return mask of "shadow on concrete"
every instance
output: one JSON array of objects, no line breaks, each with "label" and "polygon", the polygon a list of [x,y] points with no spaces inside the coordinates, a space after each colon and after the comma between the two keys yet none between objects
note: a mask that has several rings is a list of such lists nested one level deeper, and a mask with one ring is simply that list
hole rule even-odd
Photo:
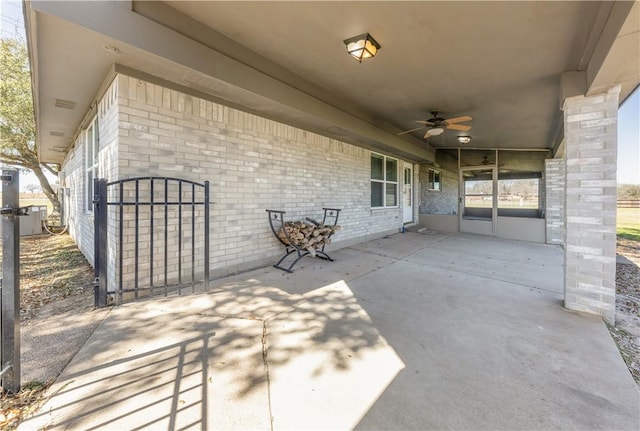
[{"label": "shadow on concrete", "polygon": [[[340,282],[314,289],[304,295],[292,294],[249,278],[242,282],[226,283],[224,288],[212,293],[150,300],[115,308],[57,380],[50,400],[39,413],[25,423],[22,429],[37,429],[45,425],[47,429],[132,429],[151,428],[182,429],[189,426],[198,429],[271,429],[269,369],[278,370],[307,355],[321,355],[309,372],[314,378],[323,379],[337,370],[347,373],[360,358],[380,347],[388,347],[344,283]],[[284,389],[285,393],[296,396],[295,390]],[[288,377],[279,381],[291,381]]]},{"label": "shadow on concrete", "polygon": [[[269,267],[212,282],[213,293],[144,301],[115,308],[55,383],[51,399],[23,429],[139,429],[143,428],[180,429],[429,429],[636,428],[638,392],[600,319],[562,310],[555,293],[562,264],[557,249],[471,236],[438,237],[409,234],[389,237],[334,252],[336,263],[305,258],[292,275]],[[522,272],[533,271],[512,281],[494,275],[506,264],[513,272],[520,263]],[[466,256],[470,250],[487,250],[482,268],[477,255]],[[527,256],[536,256],[536,264],[527,264]],[[435,244],[443,253],[433,254]]]},{"label": "shadow on concrete", "polygon": [[[121,420],[128,421],[129,417],[143,413],[147,416],[147,421],[143,423],[136,422],[136,427],[151,427],[167,420],[169,429],[175,429],[182,415],[188,415],[189,426],[199,425],[199,429],[207,429],[207,393],[206,386],[211,350],[209,346],[212,335],[195,338],[140,354],[116,360],[63,376],[69,383],[55,392],[52,396],[76,399],[80,398],[84,408],[75,412],[73,416],[48,425],[53,428],[60,427],[65,429],[76,426],[86,418],[94,417],[104,410],[110,410],[118,413],[104,418],[103,422],[93,423],[88,429],[109,428]],[[75,401],[49,408],[47,413],[55,416],[57,412],[77,406]],[[75,386],[76,380],[96,372],[103,376]],[[149,396],[149,402],[137,400],[157,392],[166,392],[166,397]],[[194,391],[201,395],[188,403],[184,400]],[[161,404],[164,410],[162,414],[153,414]]]}]

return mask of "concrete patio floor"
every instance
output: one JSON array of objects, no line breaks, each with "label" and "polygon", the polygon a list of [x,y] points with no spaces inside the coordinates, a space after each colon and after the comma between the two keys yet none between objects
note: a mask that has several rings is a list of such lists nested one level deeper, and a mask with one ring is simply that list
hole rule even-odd
[{"label": "concrete patio floor", "polygon": [[640,394],[600,317],[566,311],[562,306],[562,251],[556,247],[470,235],[428,235],[406,232],[331,252],[335,263],[305,257],[290,275],[269,267],[215,281],[212,292],[129,304],[114,308],[52,386],[48,402],[18,429],[169,429],[276,429],[640,429]]}]

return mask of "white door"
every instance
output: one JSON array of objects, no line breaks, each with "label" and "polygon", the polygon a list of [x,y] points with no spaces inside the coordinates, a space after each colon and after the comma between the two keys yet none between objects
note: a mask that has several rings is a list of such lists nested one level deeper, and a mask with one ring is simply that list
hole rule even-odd
[{"label": "white door", "polygon": [[412,175],[412,167],[404,167],[403,200],[403,223],[409,223],[413,222],[413,198]]}]

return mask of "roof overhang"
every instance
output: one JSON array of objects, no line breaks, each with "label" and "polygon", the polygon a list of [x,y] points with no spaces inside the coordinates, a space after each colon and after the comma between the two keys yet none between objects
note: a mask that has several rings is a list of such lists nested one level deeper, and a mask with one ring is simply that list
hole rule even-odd
[{"label": "roof overhang", "polygon": [[[139,77],[366,148],[392,153],[413,161],[434,161],[433,147],[457,147],[456,134],[448,132],[426,143],[420,132],[398,136],[398,132],[418,126],[415,120],[428,118],[430,108],[444,111],[446,116],[471,115],[474,147],[554,148],[560,139],[561,114],[558,108],[561,77],[567,71],[584,70],[586,94],[604,91],[611,85],[622,85],[621,101],[640,83],[640,35],[638,2],[401,2],[372,2],[365,7],[359,2],[174,2],[63,2],[37,1],[24,4],[32,69],[39,155],[43,162],[60,163],[82,122],[86,121],[106,80],[118,72]],[[359,65],[347,55],[341,40],[368,31],[383,45],[377,57]]]}]

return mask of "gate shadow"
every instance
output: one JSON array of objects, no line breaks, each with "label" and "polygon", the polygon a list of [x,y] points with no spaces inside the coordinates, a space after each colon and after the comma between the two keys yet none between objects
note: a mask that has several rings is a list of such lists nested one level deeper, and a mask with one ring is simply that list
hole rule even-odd
[{"label": "gate shadow", "polygon": [[208,387],[210,360],[214,349],[211,340],[216,334],[211,333],[137,354],[83,368],[81,364],[72,364],[58,380],[58,388],[50,397],[50,403],[43,411],[29,420],[39,422],[44,418],[47,428],[79,428],[90,430],[105,428],[140,429],[147,427],[160,427],[168,429],[179,429],[185,427],[195,427],[203,430],[209,429],[208,414],[209,393]]}]

